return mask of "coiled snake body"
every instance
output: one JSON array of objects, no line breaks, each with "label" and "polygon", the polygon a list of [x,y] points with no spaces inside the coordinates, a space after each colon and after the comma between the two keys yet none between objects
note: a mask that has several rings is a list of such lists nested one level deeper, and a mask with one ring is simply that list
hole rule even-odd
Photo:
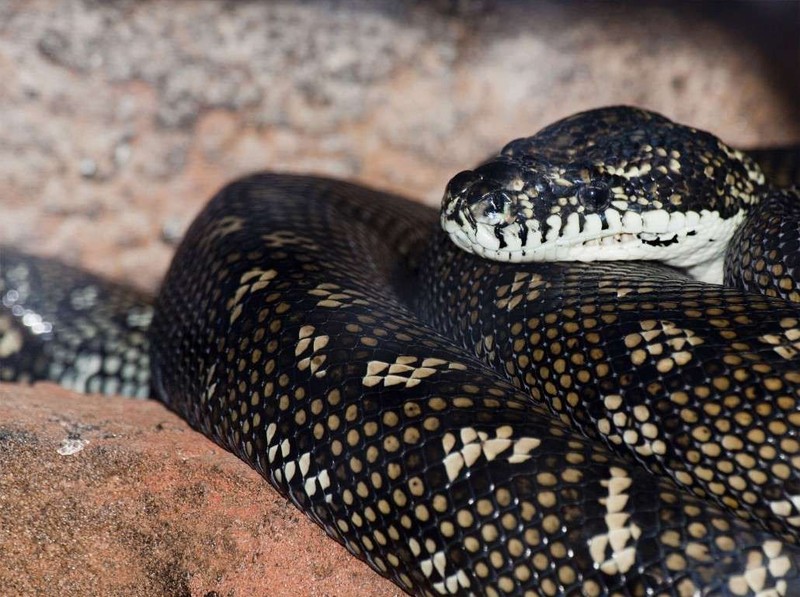
[{"label": "coiled snake body", "polygon": [[[800,447],[798,307],[781,299],[695,281],[669,267],[653,263],[493,263],[460,251],[437,227],[438,213],[400,198],[340,181],[262,173],[230,184],[205,207],[180,245],[153,310],[145,297],[4,248],[0,255],[0,358],[0,371],[6,379],[52,378],[80,389],[144,393],[146,387],[203,433],[241,457],[348,549],[413,594],[790,595],[800,591]],[[149,381],[140,374],[149,357],[153,374]]]}]

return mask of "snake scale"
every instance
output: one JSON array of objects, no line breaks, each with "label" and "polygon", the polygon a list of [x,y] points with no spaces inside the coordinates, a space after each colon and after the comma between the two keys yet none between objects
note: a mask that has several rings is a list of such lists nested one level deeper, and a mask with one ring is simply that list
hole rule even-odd
[{"label": "snake scale", "polygon": [[[200,431],[240,457],[351,552],[410,593],[421,595],[800,595],[800,410],[800,311],[781,284],[794,267],[777,263],[770,241],[788,247],[791,224],[765,213],[764,240],[755,231],[739,232],[747,269],[739,285],[771,295],[697,281],[669,266],[653,262],[499,263],[464,252],[438,227],[439,213],[396,196],[328,178],[260,173],[232,183],[219,192],[195,220],[178,249],[155,304],[149,298],[75,270],[5,248],[0,251],[0,380],[52,379],[77,390],[145,396],[151,392]],[[797,192],[772,190],[753,206],[780,205],[789,212]],[[671,157],[688,169],[692,155]],[[466,187],[460,174],[449,187]]]}]

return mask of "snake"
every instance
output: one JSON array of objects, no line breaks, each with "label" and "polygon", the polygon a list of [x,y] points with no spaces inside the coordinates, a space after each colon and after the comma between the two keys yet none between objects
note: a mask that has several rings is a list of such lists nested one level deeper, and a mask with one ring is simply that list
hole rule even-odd
[{"label": "snake", "polygon": [[243,460],[339,543],[406,592],[416,595],[791,595],[800,593],[800,392],[800,322],[791,259],[780,261],[798,227],[785,219],[799,192],[758,167],[776,153],[732,150],[715,137],[636,108],[614,107],[580,113],[506,146],[498,155],[450,180],[439,211],[394,194],[337,179],[261,172],[229,183],[213,197],[186,231],[156,298],[72,267],[3,247],[0,251],[0,380],[23,382],[48,379],[79,391],[157,398],[205,435]]}]

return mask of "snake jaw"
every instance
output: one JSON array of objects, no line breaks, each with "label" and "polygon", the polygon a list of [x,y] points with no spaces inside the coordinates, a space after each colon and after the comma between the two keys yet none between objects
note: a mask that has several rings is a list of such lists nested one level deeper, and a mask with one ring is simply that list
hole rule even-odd
[{"label": "snake jaw", "polygon": [[[621,211],[611,206],[599,213],[578,213],[574,211],[565,216],[552,214],[543,220],[527,218],[518,204],[507,205],[512,198],[505,192],[503,209],[480,211],[485,205],[480,202],[466,203],[442,213],[442,226],[456,245],[463,250],[492,260],[512,262],[545,261],[567,261],[658,260],[668,264],[698,272],[696,277],[708,282],[721,283],[719,268],[707,265],[718,263],[730,238],[745,216],[745,210],[741,210],[732,217],[723,219],[715,212],[707,210],[669,213],[665,210],[652,210],[639,213],[629,210]],[[491,197],[491,205],[497,207],[496,197]]]}]

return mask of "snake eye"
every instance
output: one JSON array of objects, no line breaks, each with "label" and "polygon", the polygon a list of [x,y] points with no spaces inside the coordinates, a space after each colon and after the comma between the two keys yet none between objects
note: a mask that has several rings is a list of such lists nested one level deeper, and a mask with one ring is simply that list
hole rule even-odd
[{"label": "snake eye", "polygon": [[583,186],[578,190],[577,195],[578,200],[585,206],[599,211],[606,207],[610,201],[610,195],[608,187],[602,183],[594,183]]}]

